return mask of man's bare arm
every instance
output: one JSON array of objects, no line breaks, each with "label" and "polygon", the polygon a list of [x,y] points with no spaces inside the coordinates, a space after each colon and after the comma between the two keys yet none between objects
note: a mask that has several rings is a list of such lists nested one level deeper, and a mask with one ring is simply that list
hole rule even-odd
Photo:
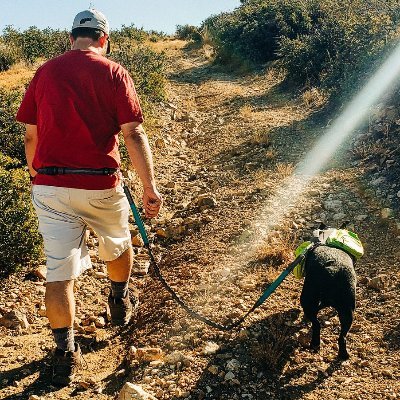
[{"label": "man's bare arm", "polygon": [[121,128],[131,161],[142,182],[144,190],[143,202],[147,217],[151,218],[157,216],[162,203],[162,198],[156,187],[154,176],[153,160],[147,136],[141,124],[137,122],[132,122],[121,125]]},{"label": "man's bare arm", "polygon": [[30,175],[34,176],[38,173],[34,170],[32,165],[36,149],[38,139],[37,136],[37,126],[35,125],[26,124],[25,126],[26,128],[26,132],[24,140],[25,148],[25,153]]}]

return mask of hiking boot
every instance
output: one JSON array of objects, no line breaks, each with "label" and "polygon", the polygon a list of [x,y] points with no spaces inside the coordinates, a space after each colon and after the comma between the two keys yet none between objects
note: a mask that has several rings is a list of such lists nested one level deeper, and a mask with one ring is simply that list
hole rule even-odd
[{"label": "hiking boot", "polygon": [[110,292],[108,300],[108,304],[110,312],[111,318],[111,324],[117,326],[124,326],[130,323],[134,309],[138,306],[139,302],[137,296],[132,296],[128,293],[124,298],[113,298]]},{"label": "hiking boot", "polygon": [[82,365],[82,357],[81,350],[78,344],[75,344],[75,351],[64,351],[57,348],[54,353],[53,360],[52,383],[57,386],[67,386],[71,383],[74,378],[76,370]]}]

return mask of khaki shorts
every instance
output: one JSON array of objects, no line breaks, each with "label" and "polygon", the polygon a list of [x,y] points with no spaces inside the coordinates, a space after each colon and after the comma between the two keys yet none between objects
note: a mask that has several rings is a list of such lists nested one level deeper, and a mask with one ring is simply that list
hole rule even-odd
[{"label": "khaki shorts", "polygon": [[125,195],[121,186],[103,190],[89,190],[41,185],[32,185],[32,201],[39,219],[39,231],[43,237],[45,254],[47,258],[47,282],[71,280],[77,277],[84,271],[92,267],[85,241],[86,230],[89,225],[96,233],[99,241],[99,257],[106,261],[111,261],[119,257],[125,250],[131,246],[131,240],[128,221],[130,207]]}]

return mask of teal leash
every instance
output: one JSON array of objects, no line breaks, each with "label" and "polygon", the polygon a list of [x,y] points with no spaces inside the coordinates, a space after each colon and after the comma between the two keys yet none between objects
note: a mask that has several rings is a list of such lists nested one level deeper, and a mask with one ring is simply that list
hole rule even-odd
[{"label": "teal leash", "polygon": [[128,187],[124,183],[123,188],[129,203],[137,226],[150,258],[152,268],[156,276],[163,286],[171,295],[176,302],[191,316],[214,328],[224,331],[228,331],[238,326],[253,312],[264,303],[279,286],[295,267],[304,260],[308,252],[318,246],[318,243],[313,244],[303,253],[298,256],[293,262],[289,264],[276,280],[271,283],[265,290],[249,311],[244,314],[241,318],[227,325],[220,324],[208,318],[193,310],[185,303],[168,283],[163,276],[156,260],[153,255],[150,242],[147,235],[146,230],[135,203]]}]

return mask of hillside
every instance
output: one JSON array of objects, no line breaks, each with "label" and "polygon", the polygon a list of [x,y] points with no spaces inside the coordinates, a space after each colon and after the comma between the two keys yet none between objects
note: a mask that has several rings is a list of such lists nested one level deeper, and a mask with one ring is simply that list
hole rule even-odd
[{"label": "hillside", "polygon": [[[350,361],[336,361],[339,320],[330,308],[319,313],[323,323],[321,352],[315,355],[307,349],[309,326],[303,319],[299,301],[302,283],[291,275],[263,306],[250,316],[240,329],[224,334],[191,318],[177,306],[160,284],[149,276],[132,278],[132,282],[140,291],[141,302],[135,323],[123,332],[104,326],[105,306],[108,290],[103,263],[98,259],[93,235],[88,239],[95,269],[77,282],[77,331],[87,365],[81,372],[76,385],[59,390],[50,386],[49,353],[53,343],[44,308],[44,282],[32,274],[19,273],[1,281],[0,314],[13,309],[25,314],[29,326],[19,331],[0,327],[0,399],[114,399],[126,381],[138,384],[158,399],[273,400],[354,399],[371,400],[400,398],[400,277],[399,224],[395,212],[383,212],[396,197],[387,198],[387,192],[371,181],[368,160],[354,153],[352,143],[342,150],[299,199],[297,205],[271,230],[257,253],[248,255],[249,240],[259,227],[257,223],[280,211],[280,185],[291,173],[333,117],[319,110],[319,99],[294,95],[283,83],[283,75],[269,68],[242,77],[224,72],[212,65],[202,49],[189,49],[183,41],[165,41],[164,45],[169,61],[167,101],[158,106],[157,117],[149,129],[158,180],[165,202],[161,217],[147,225],[155,237],[155,248],[167,280],[191,306],[222,323],[241,315],[252,306],[266,285],[272,281],[292,258],[292,251],[321,219],[335,226],[348,218],[365,244],[366,254],[356,266],[358,277],[356,318],[348,339]],[[152,362],[140,362],[130,346],[158,348],[165,357],[156,354]],[[146,262],[145,250],[137,246],[136,262],[141,265]],[[392,191],[400,190],[397,182],[389,180]],[[373,171],[377,180],[381,175],[380,169]],[[353,140],[362,140],[362,131]]]}]

